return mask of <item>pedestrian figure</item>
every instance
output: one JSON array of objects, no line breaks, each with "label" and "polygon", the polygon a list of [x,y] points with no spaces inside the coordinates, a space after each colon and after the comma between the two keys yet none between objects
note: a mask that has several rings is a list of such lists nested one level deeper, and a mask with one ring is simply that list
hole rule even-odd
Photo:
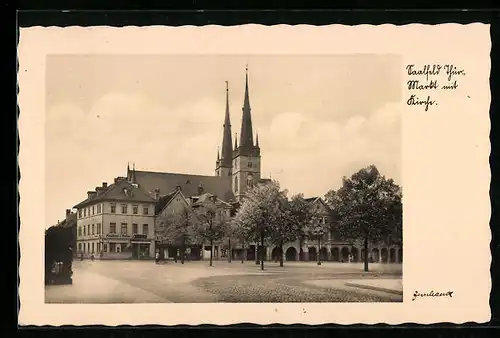
[{"label": "pedestrian figure", "polygon": [[80,259],[82,262],[84,258],[83,253],[83,251],[80,255]]},{"label": "pedestrian figure", "polygon": [[158,264],[159,264],[160,255],[158,251],[155,256],[155,263]]}]

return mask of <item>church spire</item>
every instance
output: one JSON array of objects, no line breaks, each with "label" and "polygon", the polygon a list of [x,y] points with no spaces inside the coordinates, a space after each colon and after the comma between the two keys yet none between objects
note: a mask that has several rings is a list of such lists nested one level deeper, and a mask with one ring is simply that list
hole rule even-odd
[{"label": "church spire", "polygon": [[232,166],[232,136],[230,118],[229,108],[228,87],[228,81],[226,81],[226,104],[225,117],[223,127],[223,133],[222,150],[221,157],[222,161],[221,166],[231,168]]},{"label": "church spire", "polygon": [[258,148],[259,147],[259,143],[258,132],[256,134],[256,142],[255,146]]},{"label": "church spire", "polygon": [[254,147],[253,140],[253,135],[251,115],[251,110],[249,97],[248,80],[248,65],[246,68],[245,86],[245,90],[244,101],[242,111],[242,124],[240,138],[240,147],[244,150],[250,150]]},{"label": "church spire", "polygon": [[235,137],[234,149],[235,151],[238,147],[237,138],[237,134],[236,132]]}]

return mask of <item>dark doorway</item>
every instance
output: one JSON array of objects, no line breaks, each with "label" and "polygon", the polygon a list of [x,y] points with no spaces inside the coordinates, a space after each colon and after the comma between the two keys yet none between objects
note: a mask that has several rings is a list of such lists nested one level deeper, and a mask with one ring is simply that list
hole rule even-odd
[{"label": "dark doorway", "polygon": [[376,248],[372,249],[372,251],[370,261],[373,262],[379,262],[380,258],[379,254],[379,250]]},{"label": "dark doorway", "polygon": [[395,263],[396,261],[396,250],[393,248],[391,248],[389,252],[389,260],[391,263]]},{"label": "dark doorway", "polygon": [[344,262],[348,262],[349,260],[349,249],[347,247],[343,247],[341,251],[341,261]]},{"label": "dark doorway", "polygon": [[403,253],[401,247],[398,251],[398,258],[400,259],[398,259],[400,263],[402,263],[403,257]]},{"label": "dark doorway", "polygon": [[381,251],[382,264],[383,263],[387,263],[388,261],[388,252],[387,248],[383,248]]},{"label": "dark doorway", "polygon": [[316,261],[317,259],[317,251],[316,247],[310,247],[308,248],[309,256],[309,260],[312,261]]},{"label": "dark doorway", "polygon": [[327,261],[328,259],[328,253],[326,248],[324,247],[323,246],[320,250],[320,260],[323,261]]},{"label": "dark doorway", "polygon": [[273,261],[277,262],[280,261],[282,255],[282,251],[281,248],[277,247],[275,247],[272,251],[271,256]]},{"label": "dark doorway", "polygon": [[352,262],[358,262],[359,260],[359,250],[355,247],[353,247],[351,248]]},{"label": "dark doorway", "polygon": [[255,245],[250,245],[250,246],[247,250],[247,255],[246,259],[251,261],[256,259],[255,255],[256,251]]},{"label": "dark doorway", "polygon": [[339,248],[335,247],[336,248],[332,248],[332,261],[337,262],[339,262],[340,258]]},{"label": "dark doorway", "polygon": [[297,257],[297,250],[293,247],[289,247],[286,251],[286,255],[285,253],[286,259],[288,261],[296,261]]}]

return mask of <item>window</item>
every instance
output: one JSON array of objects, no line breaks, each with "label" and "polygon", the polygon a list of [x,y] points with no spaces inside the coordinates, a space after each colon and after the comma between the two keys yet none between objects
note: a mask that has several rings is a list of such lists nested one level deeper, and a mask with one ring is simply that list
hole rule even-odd
[{"label": "window", "polygon": [[138,207],[139,206],[135,205],[133,207],[133,214],[138,214]]},{"label": "window", "polygon": [[137,234],[138,232],[138,224],[132,224],[132,232],[133,234]]},{"label": "window", "polygon": [[123,235],[127,234],[127,223],[121,223],[121,234],[125,234]]},{"label": "window", "polygon": [[90,235],[91,234],[90,229],[90,225],[91,224],[87,225],[87,235]]},{"label": "window", "polygon": [[78,251],[81,252],[82,251],[82,247],[81,243],[78,243]]},{"label": "window", "polygon": [[81,237],[82,235],[81,231],[81,227],[78,227],[77,234],[78,237]]},{"label": "window", "polygon": [[78,212],[78,217],[81,218],[82,216],[82,209],[79,209]]},{"label": "window", "polygon": [[83,226],[83,236],[86,236],[86,228],[87,227]]},{"label": "window", "polygon": [[111,204],[111,213],[116,213],[116,205],[115,204]]},{"label": "window", "polygon": [[101,213],[101,209],[102,205],[100,204],[98,204],[97,207],[97,212],[98,214]]},{"label": "window", "polygon": [[104,250],[102,251],[107,252],[107,250],[108,248],[106,243],[104,243],[103,246],[104,246]]},{"label": "window", "polygon": [[95,212],[95,208],[93,205],[92,207],[92,215],[96,214],[95,213],[94,210]]},{"label": "window", "polygon": [[127,206],[128,205],[125,204],[121,205],[121,212],[122,214],[126,214],[127,212]]},{"label": "window", "polygon": [[238,177],[235,177],[235,191],[237,194],[238,190]]},{"label": "window", "polygon": [[149,228],[148,224],[143,224],[143,233],[144,235],[148,235],[148,232]]},{"label": "window", "polygon": [[86,207],[84,210],[84,217],[86,217],[87,211]]},{"label": "window", "polygon": [[95,227],[93,223],[92,225],[92,235],[96,234],[95,233]]},{"label": "window", "polygon": [[101,234],[101,223],[97,223],[97,234]]},{"label": "window", "polygon": [[121,244],[116,244],[116,252],[119,253],[121,252]]},{"label": "window", "polygon": [[248,162],[248,167],[251,168],[252,168],[252,162]]},{"label": "window", "polygon": [[110,223],[110,231],[108,231],[112,234],[115,234],[116,232],[116,223]]},{"label": "window", "polygon": [[115,252],[116,250],[116,244],[114,243],[110,243],[109,246],[109,252]]},{"label": "window", "polygon": [[92,248],[91,252],[94,253],[94,243],[92,243]]},{"label": "window", "polygon": [[144,207],[143,209],[143,213],[144,215],[148,215],[149,211],[149,208],[148,207]]}]

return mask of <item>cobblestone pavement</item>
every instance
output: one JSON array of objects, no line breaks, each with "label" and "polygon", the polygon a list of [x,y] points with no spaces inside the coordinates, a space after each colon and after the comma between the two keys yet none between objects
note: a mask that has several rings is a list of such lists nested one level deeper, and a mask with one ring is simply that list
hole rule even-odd
[{"label": "cobblestone pavement", "polygon": [[[46,303],[123,303],[204,302],[385,302],[402,301],[402,296],[360,289],[345,287],[343,281],[354,279],[401,278],[401,264],[372,264],[369,269],[375,272],[364,273],[362,264],[328,263],[318,266],[313,262],[286,262],[283,268],[277,263],[266,262],[264,272],[253,262],[235,262],[231,263],[215,261],[213,267],[208,267],[208,261],[179,263],[170,262],[158,265],[148,261],[74,261],[73,285],[63,286],[46,286],[45,291]],[[310,281],[326,280],[338,280],[338,284],[327,283],[326,286],[318,286]]]}]

